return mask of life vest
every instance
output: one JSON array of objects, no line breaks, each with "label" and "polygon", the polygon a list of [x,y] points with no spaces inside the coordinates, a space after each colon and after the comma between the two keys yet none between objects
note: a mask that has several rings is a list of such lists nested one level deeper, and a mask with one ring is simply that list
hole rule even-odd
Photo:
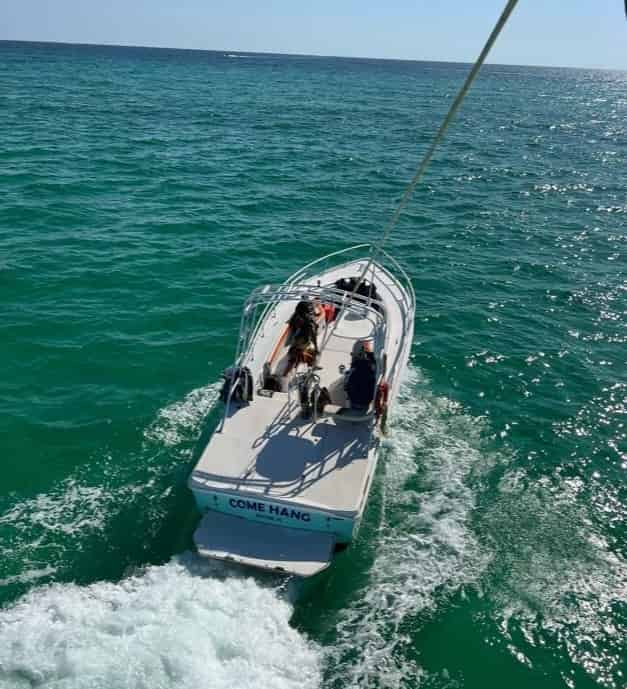
[{"label": "life vest", "polygon": [[377,386],[377,390],[375,398],[375,412],[376,418],[380,418],[384,413],[387,409],[388,398],[389,392],[389,387],[387,382],[383,381]]},{"label": "life vest", "polygon": [[325,303],[321,306],[326,324],[335,320],[336,314],[336,308],[333,304]]}]

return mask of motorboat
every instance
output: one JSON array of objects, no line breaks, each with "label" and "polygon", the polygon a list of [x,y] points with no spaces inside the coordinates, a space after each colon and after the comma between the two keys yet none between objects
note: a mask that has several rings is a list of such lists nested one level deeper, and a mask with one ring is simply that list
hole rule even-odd
[{"label": "motorboat", "polygon": [[221,419],[187,482],[203,516],[193,538],[200,555],[306,578],[326,569],[335,553],[355,539],[375,473],[381,439],[386,430],[386,417],[395,399],[410,352],[414,328],[415,296],[411,281],[398,262],[381,249],[364,243],[323,257],[303,267],[282,284],[256,287],[244,304],[234,364],[225,371],[221,397],[224,407]]},{"label": "motorboat", "polygon": [[518,0],[509,0],[449,109],[376,245],[363,244],[330,254],[304,266],[281,285],[256,288],[244,305],[234,366],[225,371],[223,417],[189,478],[189,486],[203,515],[194,537],[199,552],[209,557],[306,577],[328,568],[334,552],[348,545],[356,536],[376,469],[378,452],[388,413],[397,395],[402,373],[408,361],[413,335],[416,294],[404,269],[383,248],[491,49]]}]

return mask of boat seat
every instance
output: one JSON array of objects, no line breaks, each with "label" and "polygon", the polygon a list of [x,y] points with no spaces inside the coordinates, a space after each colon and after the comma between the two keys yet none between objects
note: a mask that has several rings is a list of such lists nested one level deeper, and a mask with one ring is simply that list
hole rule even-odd
[{"label": "boat seat", "polygon": [[372,411],[357,409],[353,409],[349,407],[342,407],[334,414],[334,418],[337,420],[353,423],[361,423],[370,420],[374,418],[374,412]]}]

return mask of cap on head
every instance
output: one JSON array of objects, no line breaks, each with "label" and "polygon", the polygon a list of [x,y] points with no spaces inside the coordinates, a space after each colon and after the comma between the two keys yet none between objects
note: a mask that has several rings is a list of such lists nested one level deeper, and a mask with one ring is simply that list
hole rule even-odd
[{"label": "cap on head", "polygon": [[373,346],[371,340],[364,340],[358,342],[355,349],[355,353],[357,357],[361,358],[365,358],[369,354],[373,352]]}]

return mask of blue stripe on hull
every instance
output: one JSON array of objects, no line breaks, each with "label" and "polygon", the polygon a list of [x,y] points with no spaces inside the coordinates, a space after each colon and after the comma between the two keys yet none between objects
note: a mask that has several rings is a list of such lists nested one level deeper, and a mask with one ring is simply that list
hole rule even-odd
[{"label": "blue stripe on hull", "polygon": [[290,505],[261,499],[251,496],[244,497],[240,495],[223,492],[205,491],[199,491],[193,490],[194,496],[200,511],[211,510],[234,515],[248,519],[269,524],[273,523],[280,526],[335,534],[338,543],[348,543],[352,540],[355,530],[357,520],[338,517],[313,509],[297,507]]}]

